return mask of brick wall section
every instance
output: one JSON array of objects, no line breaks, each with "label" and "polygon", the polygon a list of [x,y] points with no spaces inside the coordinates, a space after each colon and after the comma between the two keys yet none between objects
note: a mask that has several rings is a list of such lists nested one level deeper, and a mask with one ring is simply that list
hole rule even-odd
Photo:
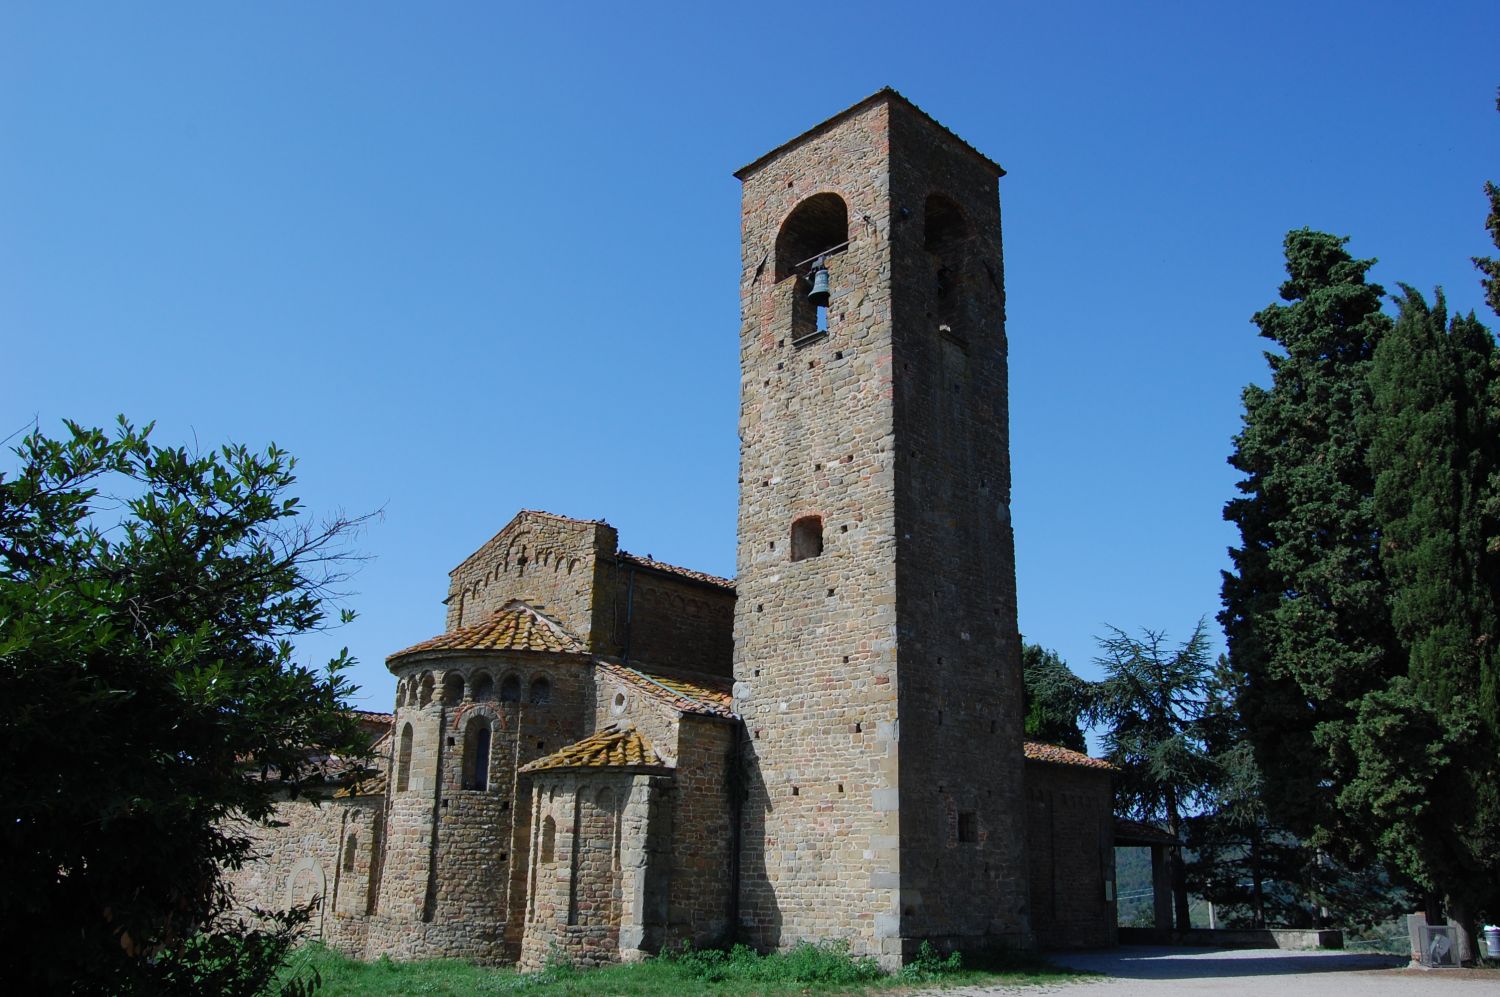
[{"label": "brick wall section", "polygon": [[[848,937],[856,954],[898,952],[899,820],[893,801],[898,782],[896,685],[895,522],[890,355],[889,208],[885,159],[887,107],[878,103],[742,175],[741,447],[734,661],[735,707],[748,728],[740,906],[742,937],[761,948],[787,946],[800,939]],[[847,203],[851,246],[831,259],[830,335],[801,347],[792,344],[794,311],[808,288],[794,277],[775,283],[776,241],[784,219],[806,198],[832,190]],[[807,514],[823,517],[825,547],[821,556],[790,562],[791,522]]]},{"label": "brick wall section", "polygon": [[[890,105],[891,204],[895,210],[890,240],[892,300],[899,697],[901,728],[901,935],[908,940],[927,938],[958,948],[1028,944],[1025,841],[1022,800],[1022,692],[1011,523],[1001,226],[996,168],[911,106],[897,100]],[[960,840],[959,814],[973,814],[973,841]]]},{"label": "brick wall section", "polygon": [[497,534],[450,572],[445,629],[450,631],[479,622],[512,599],[520,599],[550,614],[598,653],[619,653],[612,645],[612,611],[606,597],[611,594],[608,573],[617,547],[617,532],[605,523],[574,520],[542,513],[522,512]]},{"label": "brick wall section", "polygon": [[733,590],[686,579],[645,568],[633,567],[627,561],[609,575],[609,582],[620,590],[608,601],[615,606],[615,641],[620,653],[642,667],[701,672],[723,676],[731,675],[733,642],[732,633],[735,597]]},{"label": "brick wall section", "polygon": [[1105,898],[1104,883],[1114,881],[1112,790],[1109,772],[1027,760],[1026,765],[1026,832],[1030,855],[1029,881],[1033,926],[1039,944],[1048,948],[1083,948],[1116,945],[1116,903]]}]

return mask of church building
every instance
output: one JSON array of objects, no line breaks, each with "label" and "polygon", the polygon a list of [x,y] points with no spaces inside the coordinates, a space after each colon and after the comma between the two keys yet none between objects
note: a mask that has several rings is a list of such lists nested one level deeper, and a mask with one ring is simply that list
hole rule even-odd
[{"label": "church building", "polygon": [[449,573],[444,632],[388,656],[398,686],[393,714],[368,714],[381,775],[318,802],[288,802],[279,828],[256,829],[261,858],[232,875],[240,902],[268,908],[321,897],[314,928],[329,944],[360,958],[461,957],[538,968],[558,953],[581,965],[642,958],[667,946],[741,941],[763,950],[836,937],[894,967],[928,940],[941,949],[1111,945],[1116,937],[1111,767],[1067,748],[1025,742],[1012,530],[999,166],[892,89],[883,89],[739,169],[742,184],[741,385],[737,578],[730,580],[628,554],[609,524],[525,510]]}]

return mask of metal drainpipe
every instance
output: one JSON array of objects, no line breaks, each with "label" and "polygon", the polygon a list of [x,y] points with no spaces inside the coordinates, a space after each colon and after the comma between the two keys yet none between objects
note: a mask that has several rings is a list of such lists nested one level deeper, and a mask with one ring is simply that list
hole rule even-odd
[{"label": "metal drainpipe", "polygon": [[632,563],[628,568],[625,629],[622,658],[624,663],[628,664],[630,660],[632,620],[633,614],[633,589],[636,570]]}]

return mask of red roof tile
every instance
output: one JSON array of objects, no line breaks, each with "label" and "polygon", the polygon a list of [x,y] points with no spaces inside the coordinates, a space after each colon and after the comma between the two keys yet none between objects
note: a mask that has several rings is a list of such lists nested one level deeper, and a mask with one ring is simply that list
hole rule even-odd
[{"label": "red roof tile", "polygon": [[1022,743],[1025,759],[1057,764],[1113,771],[1117,767],[1102,759],[1094,758],[1082,753],[1056,745],[1032,741]]},{"label": "red roof tile", "polygon": [[532,651],[562,653],[582,653],[586,650],[583,643],[560,624],[519,600],[512,600],[481,623],[450,631],[387,656],[387,661],[415,654],[450,651]]},{"label": "red roof tile", "polygon": [[606,728],[584,739],[522,766],[519,771],[523,773],[576,768],[667,768],[647,739],[635,728]]},{"label": "red roof tile", "polygon": [[595,666],[602,671],[655,698],[682,713],[717,716],[728,719],[738,719],[732,708],[732,695],[726,690],[717,690],[701,684],[666,676],[650,674],[628,666],[596,658]]},{"label": "red roof tile", "polygon": [[620,550],[616,558],[622,563],[636,566],[726,589],[734,590],[734,580],[654,560],[648,557],[643,557]]}]

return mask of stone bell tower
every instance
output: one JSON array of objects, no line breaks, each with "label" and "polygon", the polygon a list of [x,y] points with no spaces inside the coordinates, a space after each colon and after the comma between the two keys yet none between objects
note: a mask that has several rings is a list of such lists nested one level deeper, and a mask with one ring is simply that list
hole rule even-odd
[{"label": "stone bell tower", "polygon": [[744,720],[746,773],[738,913],[742,936],[765,948],[804,938],[849,938],[855,951],[895,965],[924,939],[959,948],[1030,944],[1022,782],[1022,702],[1010,504],[1006,349],[998,166],[892,89],[882,90],[763,156],[735,174],[743,183],[739,546],[734,664],[736,708]]}]

